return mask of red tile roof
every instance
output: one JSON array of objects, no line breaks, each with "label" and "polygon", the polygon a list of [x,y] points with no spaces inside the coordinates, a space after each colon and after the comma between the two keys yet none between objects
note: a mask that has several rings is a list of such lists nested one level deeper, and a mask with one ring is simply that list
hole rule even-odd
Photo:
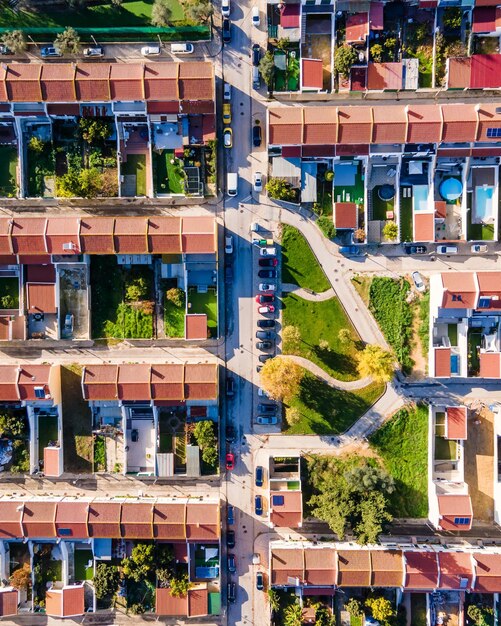
[{"label": "red tile roof", "polygon": [[43,470],[45,475],[51,477],[59,477],[62,473],[62,460],[63,450],[59,447],[54,447],[52,446],[44,448],[43,455],[43,463],[44,461]]},{"label": "red tile roof", "polygon": [[121,538],[121,533],[120,523],[121,517],[121,504],[110,502],[92,502],[89,507],[88,516],[88,527],[90,536],[100,538]]},{"label": "red tile roof", "polygon": [[300,549],[289,548],[285,549],[273,549],[271,556],[271,584],[276,585],[285,585],[289,584],[289,578],[299,578],[301,583],[304,579],[304,551]]},{"label": "red tile roof", "polygon": [[20,399],[20,395],[17,383],[19,375],[18,367],[11,365],[0,365],[0,402],[11,401],[15,401]]},{"label": "red tile roof", "polygon": [[370,28],[372,30],[384,30],[384,3],[376,1],[371,1],[370,6],[369,16]]},{"label": "red tile roof", "polygon": [[51,616],[60,617],[75,617],[85,614],[85,592],[83,584],[79,585],[66,586],[62,588],[53,588],[46,591],[46,614]]},{"label": "red tile roof", "polygon": [[203,616],[208,615],[208,599],[209,597],[207,585],[198,585],[197,587],[189,589],[188,594],[188,616],[191,617]]},{"label": "red tile roof", "polygon": [[217,248],[217,236],[216,223],[213,217],[205,216],[207,217],[186,217],[182,218],[181,230],[182,248],[186,254],[211,254],[215,252]]},{"label": "red tile roof", "polygon": [[491,104],[479,104],[478,107],[478,119],[479,119],[477,140],[487,142],[497,142],[498,141],[496,137],[487,137],[487,130],[490,128],[501,128],[501,117],[497,112],[498,107]]},{"label": "red tile roof", "polygon": [[85,400],[118,400],[117,384],[118,376],[118,366],[109,364],[98,364],[94,365],[85,366],[82,375],[83,395]]},{"label": "red tile roof", "polygon": [[435,364],[435,377],[451,377],[451,348],[445,348],[437,347],[433,348],[434,352]]},{"label": "red tile roof", "polygon": [[24,503],[22,518],[23,533],[25,537],[32,538],[49,538],[56,537],[55,521],[55,517],[57,502],[53,501],[34,501]]},{"label": "red tile roof", "polygon": [[337,560],[335,550],[319,549],[304,549],[304,574],[305,584],[312,585],[335,585],[337,581]]},{"label": "red tile roof", "polygon": [[337,229],[356,229],[358,226],[358,212],[356,204],[351,202],[336,202],[334,205],[334,223]]},{"label": "red tile roof", "polygon": [[269,143],[272,145],[291,145],[303,143],[302,134],[302,118],[303,113],[300,107],[281,107],[268,109],[269,113]]},{"label": "red tile roof", "polygon": [[153,539],[153,505],[146,503],[129,503],[125,502],[122,504],[121,521],[121,527],[122,537],[129,539]]},{"label": "red tile roof", "polygon": [[75,75],[75,64],[43,64],[41,67],[41,87],[43,100],[50,102],[71,102],[76,100]]},{"label": "red tile roof", "polygon": [[475,308],[477,296],[477,287],[475,279],[475,274],[471,272],[450,272],[441,274],[444,291],[442,301],[442,307],[447,308],[466,309]]},{"label": "red tile roof", "polygon": [[40,217],[32,217],[30,218],[17,218],[13,220],[11,230],[12,249],[15,254],[26,255],[42,255],[47,253],[44,236],[46,223],[46,218]]},{"label": "red tile roof", "polygon": [[338,562],[339,576],[338,585],[345,587],[369,586],[371,581],[371,570],[370,555],[369,551],[361,550],[340,550],[338,553]]},{"label": "red tile roof", "polygon": [[479,358],[480,360],[480,370],[479,375],[483,378],[501,378],[501,354],[498,352],[493,353],[489,352],[480,352]]},{"label": "red tile roof", "polygon": [[148,217],[147,240],[148,238],[148,249],[150,253],[173,254],[178,254],[182,252],[181,229],[181,218],[162,216]]},{"label": "red tile roof", "polygon": [[174,541],[186,539],[186,530],[185,526],[186,512],[186,505],[182,503],[175,503],[171,504],[163,503],[155,503],[153,510],[153,530],[154,538],[159,540],[166,539]]},{"label": "red tile roof", "polygon": [[28,63],[24,64],[9,64],[7,67],[6,80],[8,100],[22,102],[38,102],[42,101],[42,92],[40,82],[40,78],[42,66],[36,63]]},{"label": "red tile roof", "polygon": [[115,220],[114,237],[114,243],[116,254],[144,254],[148,252],[147,243],[147,220],[140,217],[123,217]]},{"label": "red tile roof", "polygon": [[339,127],[338,142],[344,144],[369,144],[372,140],[372,112],[370,107],[354,107],[349,106],[338,108],[338,117]]},{"label": "red tile roof", "polygon": [[452,104],[442,108],[443,120],[444,121],[442,139],[443,141],[452,143],[456,142],[475,141],[477,130],[477,116],[475,110],[470,105],[460,104]]},{"label": "red tile roof", "polygon": [[169,588],[157,588],[155,595],[155,613],[158,615],[164,615],[180,617],[184,617],[188,615],[188,599],[186,595],[175,597],[172,596]]},{"label": "red tile roof", "polygon": [[280,26],[283,28],[299,28],[300,24],[300,4],[292,4],[289,3],[285,4],[280,16]]},{"label": "red tile roof", "polygon": [[10,587],[0,588],[0,617],[5,617],[10,616],[17,615],[17,611],[19,600],[19,594],[18,590]]},{"label": "red tile roof", "polygon": [[[62,219],[48,217],[46,225],[46,237],[47,251],[51,254],[65,255],[80,254],[79,229],[79,219],[70,217]],[[69,244],[72,249],[63,248],[64,244]]]},{"label": "red tile roof", "polygon": [[[273,525],[277,527],[294,528],[300,527],[302,523],[302,493],[299,491],[270,491],[270,520]],[[277,504],[277,499],[283,499],[283,504]]]},{"label": "red tile roof", "polygon": [[43,284],[29,283],[26,285],[27,297],[27,312],[31,314],[38,313],[53,314],[57,313],[56,292],[55,284]]},{"label": "red tile roof", "polygon": [[[213,106],[206,106],[213,103],[214,99],[214,89],[213,70],[211,64],[207,63],[193,62],[188,63],[181,63],[179,66],[179,94],[180,98],[183,102],[183,111],[187,113],[186,104],[200,106],[200,112],[205,112],[209,113],[213,112]],[[196,112],[191,109],[190,112]]]},{"label": "red tile roof", "polygon": [[191,364],[187,363],[185,366],[185,373],[184,377],[185,383],[185,395],[186,399],[216,399],[218,391],[217,365],[208,363],[204,364]]},{"label": "red tile roof", "polygon": [[1,521],[0,526],[0,539],[11,539],[23,537],[23,532],[21,523],[22,517],[22,512],[23,508],[22,503],[13,501],[5,501],[1,503],[0,516]]},{"label": "red tile roof", "polygon": [[19,395],[22,400],[36,400],[35,387],[44,387],[45,393],[50,395],[51,392],[49,384],[51,372],[51,365],[45,364],[23,364],[19,369],[18,385]]},{"label": "red tile roof", "polygon": [[478,552],[473,554],[473,558],[475,563],[475,571],[476,577],[474,591],[485,593],[501,592],[501,554],[489,554]]},{"label": "red tile roof", "polygon": [[176,100],[180,99],[178,83],[178,64],[170,63],[147,63],[145,65],[144,80],[145,98],[153,100]]},{"label": "red tile roof", "polygon": [[117,382],[118,396],[121,400],[127,400],[131,401],[138,400],[151,400],[151,394],[150,380],[151,376],[151,369],[149,365],[135,364],[121,364],[118,369],[118,380]]},{"label": "red tile roof", "polygon": [[151,395],[154,400],[184,400],[185,396],[184,389],[184,365],[180,364],[159,364],[151,366],[151,386],[152,390]]},{"label": "red tile roof", "polygon": [[407,132],[407,116],[403,107],[378,106],[373,108],[373,116],[374,122],[372,143],[390,144],[397,143],[405,143]]},{"label": "red tile roof", "polygon": [[473,9],[472,30],[473,33],[489,33],[495,31],[496,27],[496,7],[492,6],[487,7],[476,7]]},{"label": "red tile roof", "polygon": [[56,533],[59,537],[66,538],[87,538],[89,535],[87,525],[87,520],[89,504],[86,502],[71,500],[65,500],[57,503],[55,523]]},{"label": "red tile roof", "polygon": [[401,551],[393,550],[370,550],[371,568],[371,586],[376,587],[398,587],[402,586],[404,577],[404,566]]},{"label": "red tile roof", "polygon": [[319,90],[323,89],[323,61],[320,59],[315,59],[301,58],[302,66],[302,85],[303,89],[317,89]]},{"label": "red tile roof", "polygon": [[80,237],[82,252],[88,254],[115,254],[113,235],[115,221],[114,218],[100,217],[86,217],[81,219],[80,224]]},{"label": "red tile roof", "polygon": [[419,590],[435,589],[438,585],[438,567],[437,556],[435,552],[411,551],[404,552],[405,564],[405,586],[410,589]]},{"label": "red tile roof", "polygon": [[501,86],[501,80],[500,76],[501,68],[501,54],[484,54],[480,55],[473,55],[471,59],[471,76],[469,88],[473,89],[498,88]]},{"label": "red tile roof", "polygon": [[116,63],[111,65],[110,74],[110,91],[112,99],[122,101],[141,101],[145,99],[143,82],[144,66],[140,64],[127,63],[127,64]]},{"label": "red tile roof", "polygon": [[304,144],[317,146],[326,143],[336,143],[337,139],[338,123],[336,109],[320,107],[316,109],[304,108]]},{"label": "red tile roof", "polygon": [[77,99],[84,102],[107,101],[111,98],[109,81],[110,71],[110,64],[90,63],[81,64],[77,64],[76,69],[76,87]]},{"label": "red tile roof", "polygon": [[207,327],[207,314],[187,314],[185,317],[185,339],[190,340],[203,340],[207,339],[208,330]]},{"label": "red tile roof", "polygon": [[499,296],[501,300],[501,272],[476,272],[477,279],[479,287],[479,296]]},{"label": "red tile roof", "polygon": [[463,406],[446,407],[446,438],[451,439],[459,439],[463,440],[467,439],[467,408]]},{"label": "red tile roof", "polygon": [[358,43],[365,40],[369,33],[369,16],[367,12],[349,14],[346,20],[346,32],[345,39],[346,43]]},{"label": "red tile roof", "polygon": [[438,559],[440,575],[440,588],[458,590],[465,588],[464,580],[466,580],[468,589],[471,585],[473,577],[473,560],[471,554],[462,552],[444,552],[442,551],[438,553]]},{"label": "red tile roof", "polygon": [[10,234],[11,218],[0,218],[0,255],[11,255],[13,251],[11,245]]},{"label": "red tile roof", "polygon": [[[473,515],[471,499],[469,495],[437,495],[440,520],[439,521],[439,526],[442,530],[451,531],[459,530],[463,531],[471,529]],[[457,518],[469,519],[469,524],[459,524]]]},{"label": "red tile roof", "polygon": [[368,77],[367,86],[369,90],[395,90],[402,89],[403,81],[403,65],[401,62],[383,63],[374,63],[370,62],[368,66]]},{"label": "red tile roof", "polygon": [[435,240],[435,227],[434,214],[430,213],[414,212],[414,241],[419,242],[431,242]]},{"label": "red tile roof", "polygon": [[471,57],[452,57],[447,60],[447,89],[466,89],[470,87],[471,71]]},{"label": "red tile roof", "polygon": [[206,503],[197,504],[188,502],[186,508],[185,518],[186,522],[186,536],[188,540],[195,541],[216,541],[219,535],[220,520],[219,517],[219,508],[217,505]]},{"label": "red tile roof", "polygon": [[440,108],[435,105],[410,105],[408,108],[408,135],[407,139],[408,143],[423,143],[436,142],[441,136],[442,121]]}]

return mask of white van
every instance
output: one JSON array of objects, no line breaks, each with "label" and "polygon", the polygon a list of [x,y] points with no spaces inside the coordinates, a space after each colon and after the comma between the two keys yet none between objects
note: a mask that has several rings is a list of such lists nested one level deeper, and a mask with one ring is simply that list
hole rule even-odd
[{"label": "white van", "polygon": [[236,196],[238,192],[238,174],[236,173],[232,173],[228,172],[227,175],[227,194],[230,196]]},{"label": "white van", "polygon": [[176,44],[171,44],[171,53],[175,55],[177,55],[190,54],[194,52],[194,45],[190,43],[178,43]]}]

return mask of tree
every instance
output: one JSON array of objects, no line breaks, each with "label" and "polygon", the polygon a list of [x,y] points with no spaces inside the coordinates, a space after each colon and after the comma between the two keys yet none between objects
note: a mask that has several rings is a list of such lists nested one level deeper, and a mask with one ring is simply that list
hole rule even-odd
[{"label": "tree", "polygon": [[172,15],[171,9],[164,0],[155,0],[152,7],[151,18],[151,24],[156,27],[166,27],[169,23],[171,19]]},{"label": "tree", "polygon": [[319,345],[320,350],[328,352],[330,351],[330,345],[328,340],[324,339],[320,339],[319,342],[318,347]]},{"label": "tree", "polygon": [[377,345],[367,345],[361,353],[359,357],[358,370],[362,377],[371,376],[375,382],[386,383],[392,379],[394,370],[394,364],[393,355],[389,352]]},{"label": "tree", "polygon": [[124,575],[136,582],[139,582],[150,577],[154,571],[155,565],[155,549],[153,544],[137,543],[132,550],[131,556],[123,559],[121,564],[122,566]]},{"label": "tree", "polygon": [[475,605],[470,605],[467,610],[467,614],[473,621],[477,626],[491,626],[494,622],[494,611],[491,607]]},{"label": "tree", "polygon": [[69,198],[73,197],[94,198],[100,194],[103,188],[103,180],[102,175],[97,168],[88,168],[90,169],[71,170],[62,176],[57,177],[56,184],[56,192],[59,197],[65,197]]},{"label": "tree", "polygon": [[377,63],[381,63],[382,61],[383,51],[383,47],[378,43],[374,44],[370,47],[370,53],[373,61]]},{"label": "tree", "polygon": [[23,31],[19,30],[13,30],[11,31],[6,31],[2,36],[2,43],[8,48],[15,54],[19,54],[25,51],[27,47],[27,42],[26,37]]},{"label": "tree", "polygon": [[359,242],[364,242],[365,240],[365,230],[362,228],[358,228],[360,229],[356,229],[354,233],[354,238]]},{"label": "tree", "polygon": [[337,48],[335,55],[334,66],[335,71],[342,75],[345,79],[349,78],[350,71],[352,66],[355,62],[357,58],[357,54],[355,49],[351,46],[346,44]]},{"label": "tree", "polygon": [[266,185],[266,189],[268,193],[272,198],[280,200],[289,201],[293,201],[296,199],[296,195],[290,184],[283,178],[275,178],[271,177],[268,181]]},{"label": "tree", "polygon": [[24,563],[21,567],[15,570],[10,577],[9,580],[11,584],[15,589],[20,590],[28,590],[31,586],[31,572],[29,563]]},{"label": "tree", "polygon": [[122,6],[123,0],[111,0],[111,4],[112,4],[114,8],[118,9]]},{"label": "tree", "polygon": [[276,590],[270,588],[267,593],[271,611],[275,612],[279,610],[280,608],[280,602],[278,594]]},{"label": "tree", "polygon": [[390,601],[383,597],[376,597],[372,598],[368,598],[364,604],[371,609],[372,615],[376,621],[385,623],[392,617],[395,615],[395,612]]},{"label": "tree", "polygon": [[338,339],[341,344],[346,345],[350,343],[352,339],[352,334],[349,328],[341,328],[338,333]]},{"label": "tree", "polygon": [[351,617],[357,618],[362,616],[363,612],[361,602],[355,598],[350,598],[343,607],[347,610]]},{"label": "tree", "polygon": [[359,521],[354,527],[354,531],[357,537],[357,540],[361,545],[377,543],[379,535],[380,535],[386,522],[391,522],[393,518],[387,510],[387,500],[381,492],[373,491],[364,494],[358,506],[358,511]]},{"label": "tree", "polygon": [[80,49],[80,38],[76,30],[71,27],[67,27],[63,32],[58,34],[55,39],[54,44],[57,50],[63,54],[77,54]]},{"label": "tree", "polygon": [[178,307],[182,307],[185,302],[185,292],[180,288],[175,287],[170,289],[166,293],[166,299],[171,302]]},{"label": "tree", "polygon": [[95,591],[96,599],[102,599],[112,597],[115,593],[118,587],[120,576],[117,566],[108,565],[105,563],[98,563],[96,566],[93,582]]},{"label": "tree", "polygon": [[289,325],[282,328],[282,341],[288,344],[294,350],[300,344],[301,340],[301,333],[298,327],[293,325]]},{"label": "tree", "polygon": [[213,5],[207,0],[193,0],[185,6],[185,11],[187,18],[193,21],[198,22],[206,22],[210,19],[213,14]]},{"label": "tree", "polygon": [[326,606],[320,603],[315,610],[315,626],[335,626],[335,618]]},{"label": "tree", "polygon": [[96,118],[86,118],[82,117],[79,122],[79,126],[82,137],[87,143],[92,144],[104,141],[110,137],[111,133],[111,128],[108,122],[102,119]]},{"label": "tree", "polygon": [[215,433],[214,424],[211,420],[201,420],[203,421],[196,422],[193,433],[202,453],[202,457],[203,461],[210,465],[214,465],[217,461],[217,437]]},{"label": "tree", "polygon": [[301,413],[299,409],[296,407],[287,407],[285,413],[285,418],[289,426],[291,426],[299,421],[301,417]]},{"label": "tree", "polygon": [[148,294],[148,284],[144,276],[137,276],[127,285],[126,290],[126,299],[129,301],[137,301],[145,298]]},{"label": "tree", "polygon": [[6,295],[1,297],[0,301],[2,310],[3,309],[10,309],[14,308],[15,304],[15,301],[13,297],[9,294]]},{"label": "tree", "polygon": [[326,170],[325,174],[324,175],[324,180],[327,182],[332,182],[334,179],[334,171],[332,170]]},{"label": "tree", "polygon": [[289,38],[288,37],[285,37],[278,39],[275,45],[276,49],[283,51],[286,51],[289,46],[290,42]]},{"label": "tree", "polygon": [[18,416],[13,413],[7,411],[0,413],[0,433],[5,436],[10,437],[20,437],[24,435],[25,431],[24,421]]},{"label": "tree", "polygon": [[192,585],[189,580],[187,572],[182,574],[175,577],[173,577],[169,580],[170,592],[173,597],[179,597],[186,596],[188,592]]},{"label": "tree", "polygon": [[259,71],[269,90],[272,87],[275,70],[274,57],[272,51],[267,51],[261,59],[259,63]]},{"label": "tree", "polygon": [[303,610],[299,603],[295,603],[287,606],[284,611],[284,615],[283,626],[302,626],[302,616]]},{"label": "tree", "polygon": [[448,7],[444,9],[443,20],[443,26],[450,30],[457,30],[461,28],[462,18],[462,11],[460,7]]},{"label": "tree", "polygon": [[274,400],[287,402],[297,394],[305,372],[299,365],[289,358],[276,357],[265,362],[261,371],[261,386],[266,391],[270,398]]},{"label": "tree", "polygon": [[344,476],[347,483],[351,490],[360,492],[375,491],[379,491],[385,494],[392,494],[395,490],[395,485],[393,477],[387,471],[380,467],[375,467],[365,464],[360,466],[356,466],[345,472]]},{"label": "tree", "polygon": [[322,216],[317,219],[317,224],[324,235],[326,237],[329,239],[333,239],[336,235],[336,229],[333,222],[332,217]]},{"label": "tree", "polygon": [[397,224],[393,221],[388,221],[383,228],[383,235],[385,239],[390,240],[396,240],[398,236],[398,228]]},{"label": "tree", "polygon": [[29,141],[28,144],[29,149],[33,152],[40,154],[44,151],[46,143],[39,138],[35,136],[32,136]]}]

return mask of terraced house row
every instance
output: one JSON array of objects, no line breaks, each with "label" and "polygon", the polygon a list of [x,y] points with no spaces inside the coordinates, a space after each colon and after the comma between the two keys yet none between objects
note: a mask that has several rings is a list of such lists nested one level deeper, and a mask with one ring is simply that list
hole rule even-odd
[{"label": "terraced house row", "polygon": [[[210,192],[215,179],[212,142],[215,138],[215,111],[214,66],[206,62],[178,63],[177,62],[128,64],[109,63],[63,64],[4,64],[0,72],[0,195],[5,197],[108,196],[128,197],[141,196],[159,197],[168,196],[203,195]],[[90,169],[94,183],[91,191],[82,192],[73,178]]]},{"label": "terraced house row", "polygon": [[[216,434],[219,420],[218,397],[219,382],[217,364],[213,363],[149,364],[104,364],[88,365],[83,368],[80,385],[81,400],[74,399],[64,416],[65,390],[61,383],[63,365],[42,365],[0,366],[0,405],[3,411],[22,425],[13,433],[5,432],[0,444],[3,471],[57,477],[64,473],[65,446],[75,449],[74,433],[69,425],[76,421],[89,425],[87,437],[94,460],[92,470],[99,472],[146,477],[166,477],[185,474],[195,477],[200,476],[203,469],[200,457],[200,449],[189,433],[189,426],[201,421],[210,421]],[[70,393],[75,394],[74,385]]]},{"label": "terraced house row", "polygon": [[[66,217],[0,218],[0,341],[49,339],[56,340],[87,340],[91,338],[102,338],[104,333],[113,334],[118,338],[169,338],[170,310],[165,293],[170,289],[179,290],[179,306],[172,311],[180,322],[174,337],[199,340],[218,336],[217,316],[218,258],[217,223],[213,217]],[[134,326],[117,326],[110,331],[105,320],[115,318],[117,309],[125,318],[134,321],[138,309],[149,324],[138,331]],[[139,284],[142,288],[127,295],[129,286]],[[162,295],[161,306],[154,306],[157,293]]]},{"label": "terraced house row", "polygon": [[[332,200],[333,220],[337,230],[354,243],[390,243],[410,241],[420,242],[495,241],[499,240],[499,166],[501,154],[501,108],[495,102],[475,104],[398,104],[347,106],[270,107],[268,111],[268,150],[271,175],[285,179],[297,191],[301,204],[313,205],[325,190],[324,172],[331,169],[335,175],[327,190]],[[398,226],[397,239],[389,239],[384,228],[390,221]]]},{"label": "terraced house row", "polygon": [[77,617],[98,607],[93,578],[97,567],[106,567],[128,556],[138,543],[153,543],[159,552],[164,551],[184,570],[192,584],[186,595],[176,598],[171,596],[169,588],[154,585],[149,591],[154,613],[190,617],[218,613],[220,604],[219,587],[220,521],[219,502],[208,499],[156,499],[114,498],[108,499],[34,498],[27,500],[1,499],[0,504],[0,571],[3,579],[7,579],[18,570],[29,566],[33,592],[28,595],[27,590],[4,586],[0,590],[0,616],[6,617],[44,609],[46,614],[53,617]]}]

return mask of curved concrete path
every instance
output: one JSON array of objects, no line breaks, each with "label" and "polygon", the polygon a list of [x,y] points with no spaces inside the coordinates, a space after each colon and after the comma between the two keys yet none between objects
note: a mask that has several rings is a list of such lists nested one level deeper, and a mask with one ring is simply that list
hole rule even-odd
[{"label": "curved concrete path", "polygon": [[305,300],[319,302],[328,300],[336,296],[336,293],[332,287],[323,292],[319,293],[307,290],[296,285],[291,283],[282,283],[282,292],[293,293]]},{"label": "curved concrete path", "polygon": [[332,387],[342,390],[347,390],[347,391],[360,389],[369,385],[372,381],[371,377],[367,377],[353,381],[342,381],[330,376],[320,367],[306,358],[290,354],[279,354],[277,358],[290,358],[302,367],[303,367]]}]

